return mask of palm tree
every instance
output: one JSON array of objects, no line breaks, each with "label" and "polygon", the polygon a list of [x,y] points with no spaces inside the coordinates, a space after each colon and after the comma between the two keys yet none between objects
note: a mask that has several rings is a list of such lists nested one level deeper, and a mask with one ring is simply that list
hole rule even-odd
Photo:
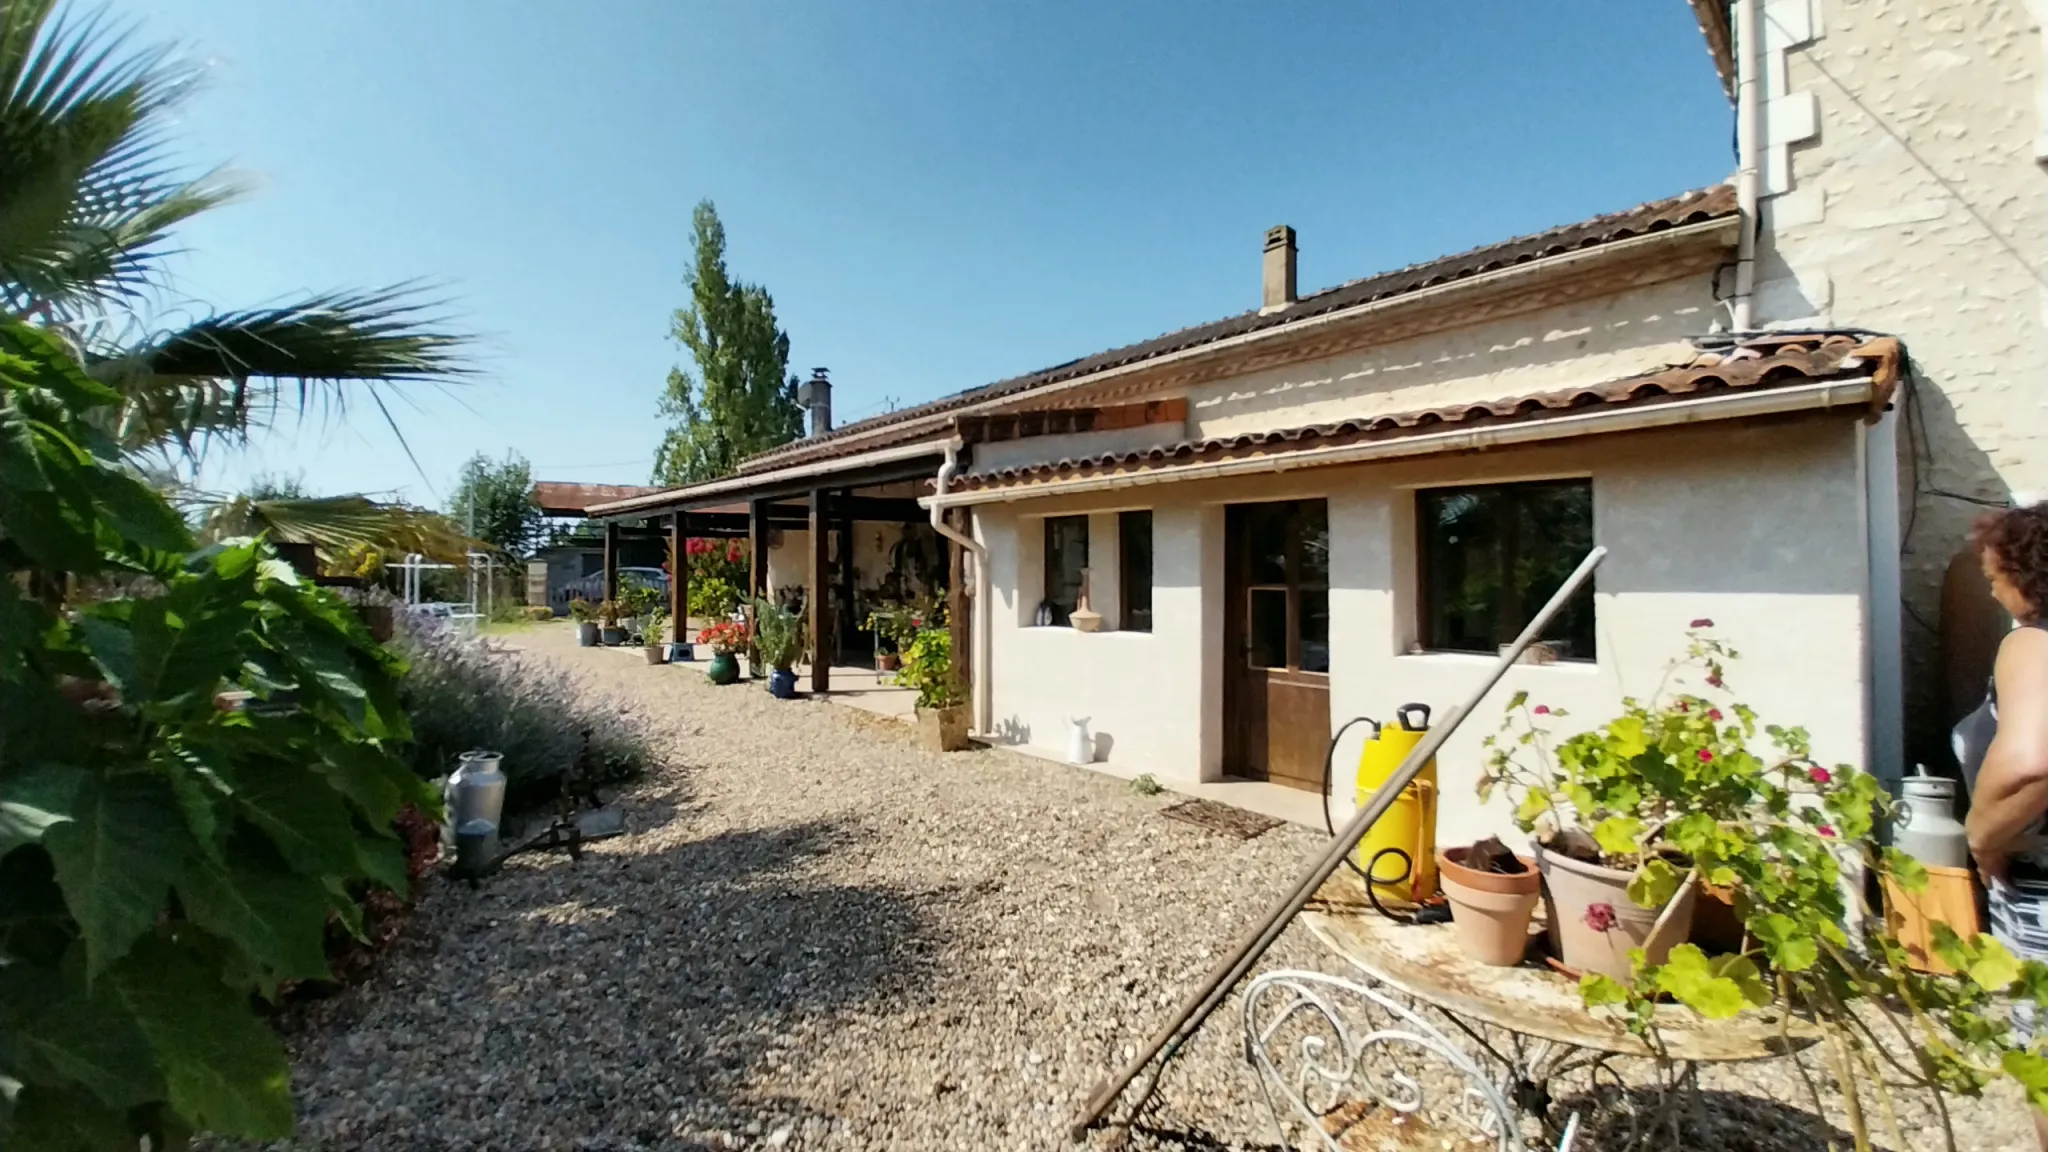
[{"label": "palm tree", "polygon": [[[282,414],[341,413],[366,402],[397,432],[388,402],[396,389],[455,381],[464,375],[463,338],[440,329],[433,304],[409,284],[378,291],[329,293],[278,306],[219,311],[167,328],[154,323],[149,305],[169,285],[164,263],[176,225],[236,198],[241,189],[218,170],[189,175],[169,158],[169,114],[198,78],[164,46],[139,46],[99,15],[58,14],[56,0],[0,0],[0,310],[63,331],[89,373],[118,390],[124,400],[111,431],[139,470],[180,477],[215,440],[237,445]],[[318,544],[418,537],[417,511],[356,496],[291,499],[286,507],[253,502],[219,516]],[[220,500],[188,492],[186,503]]]}]

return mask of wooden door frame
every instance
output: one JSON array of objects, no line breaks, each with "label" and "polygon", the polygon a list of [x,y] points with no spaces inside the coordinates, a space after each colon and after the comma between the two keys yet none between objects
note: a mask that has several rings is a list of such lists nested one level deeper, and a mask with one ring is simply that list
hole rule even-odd
[{"label": "wooden door frame", "polygon": [[[1274,588],[1269,584],[1251,585],[1247,516],[1259,505],[1298,505],[1316,500],[1324,503],[1327,515],[1327,496],[1304,496],[1225,503],[1224,508],[1224,537],[1223,716],[1223,775],[1255,780],[1272,780],[1270,765],[1253,766],[1244,743],[1249,731],[1239,720],[1243,715],[1246,673],[1250,670],[1249,602],[1253,590]],[[1331,674],[1301,670],[1302,539],[1298,533],[1290,532],[1285,542],[1285,666],[1262,668],[1269,683],[1331,692]],[[1329,583],[1319,586],[1327,595]]]}]

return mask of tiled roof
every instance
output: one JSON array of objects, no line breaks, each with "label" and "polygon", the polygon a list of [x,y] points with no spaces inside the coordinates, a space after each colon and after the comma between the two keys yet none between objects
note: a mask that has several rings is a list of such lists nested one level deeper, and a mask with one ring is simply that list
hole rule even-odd
[{"label": "tiled roof", "polygon": [[1727,0],[1689,0],[1726,93],[1732,101],[1736,95],[1736,73],[1730,12]]},{"label": "tiled roof", "polygon": [[650,486],[612,485],[540,481],[534,484],[534,500],[544,511],[559,515],[583,514],[590,506],[663,491],[662,487]]},{"label": "tiled roof", "polygon": [[1267,329],[1280,328],[1312,318],[1552,256],[1598,247],[1654,232],[1734,216],[1738,210],[1732,186],[1719,184],[1667,199],[1361,279],[1301,297],[1295,304],[1271,314],[1252,311],[1096,354],[860,422],[753,456],[740,467],[744,474],[905,443],[936,434],[948,414],[979,404],[1015,396],[1042,387]]},{"label": "tiled roof", "polygon": [[956,487],[965,490],[1150,470],[1394,439],[1461,426],[1477,427],[1529,422],[1594,407],[1644,406],[1717,392],[1753,391],[1867,376],[1876,379],[1879,403],[1887,402],[1902,356],[1897,340],[1887,337],[1865,339],[1842,335],[1791,334],[1747,340],[1735,348],[1701,352],[1688,363],[1592,386],[1287,429],[1184,442],[1129,451],[1044,462],[964,475]]}]

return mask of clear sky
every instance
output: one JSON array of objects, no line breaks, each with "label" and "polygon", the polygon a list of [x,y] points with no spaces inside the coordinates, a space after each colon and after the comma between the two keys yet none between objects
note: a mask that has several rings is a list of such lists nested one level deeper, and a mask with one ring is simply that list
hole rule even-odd
[{"label": "clear sky", "polygon": [[369,410],[342,427],[314,422],[266,435],[252,453],[208,465],[208,482],[232,486],[254,472],[302,473],[313,491],[388,491],[436,504],[469,453],[523,452],[541,478],[644,484],[661,431],[655,403],[680,350],[667,338],[669,312],[683,301],[691,205],[710,197],[726,223],[732,272],[769,287],[792,342],[792,370],[830,366],[841,423],[1257,306],[1262,232],[1281,222],[1299,230],[1302,291],[1710,184],[1732,171],[1732,117],[1683,0],[1351,0],[1342,3],[1084,2],[553,0],[114,0],[114,12],[210,63],[211,82],[184,107],[181,144],[195,162],[226,162],[257,180],[256,194],[185,229],[179,288],[218,308],[283,301],[302,291],[432,280],[479,337],[477,382],[399,411],[424,479]]}]

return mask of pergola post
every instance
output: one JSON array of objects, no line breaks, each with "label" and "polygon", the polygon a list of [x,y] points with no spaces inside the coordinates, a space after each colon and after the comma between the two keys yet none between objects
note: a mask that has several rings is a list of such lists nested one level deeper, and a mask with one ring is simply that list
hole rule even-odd
[{"label": "pergola post", "polygon": [[[947,610],[953,684],[962,701],[969,699],[972,693],[970,607],[966,591],[965,568],[965,550],[959,542],[948,538],[948,585]],[[957,517],[952,509],[942,513],[952,519],[959,530],[969,532],[968,515],[963,509]]]},{"label": "pergola post", "polygon": [[670,597],[669,613],[671,618],[674,637],[679,641],[683,640],[687,632],[688,570],[686,551],[687,513],[679,511],[669,515],[668,543],[670,575],[669,585]]},{"label": "pergola post", "polygon": [[[750,639],[758,622],[755,604],[765,594],[768,564],[768,501],[758,498],[749,502],[749,570],[747,600],[745,610]],[[763,678],[764,674],[760,668],[759,649],[750,641],[748,648],[748,663],[749,677],[755,679]]]},{"label": "pergola post", "polygon": [[852,489],[841,489],[834,500],[840,545],[837,575],[839,592],[830,626],[830,648],[836,660],[841,639],[858,622],[853,620],[857,571],[854,560],[855,544]]},{"label": "pergola post", "polygon": [[830,666],[832,655],[825,633],[825,624],[831,605],[827,492],[822,488],[814,488],[809,495],[809,593],[807,606],[809,647],[811,654],[811,692],[821,694],[828,692],[830,687]]},{"label": "pergola post", "polygon": [[615,603],[618,596],[618,577],[620,543],[618,522],[614,520],[605,522],[603,558],[604,568],[604,599]]}]

